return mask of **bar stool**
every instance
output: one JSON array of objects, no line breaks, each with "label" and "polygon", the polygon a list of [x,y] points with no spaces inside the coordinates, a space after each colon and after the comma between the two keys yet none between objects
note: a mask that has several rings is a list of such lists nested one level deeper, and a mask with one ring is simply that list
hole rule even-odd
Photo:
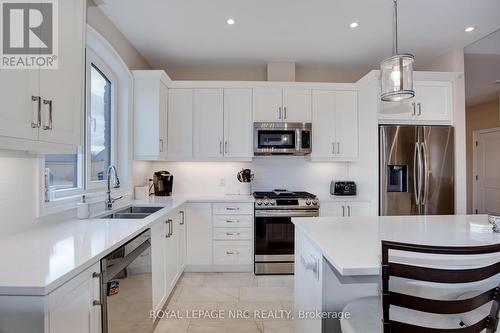
[{"label": "bar stool", "polygon": [[[418,266],[413,264],[390,261],[388,251],[397,251],[401,253],[418,253],[428,255],[464,256],[500,254],[500,244],[496,245],[469,247],[451,247],[431,246],[382,241],[382,295],[378,297],[368,297],[355,300],[346,305],[343,311],[350,314],[350,318],[341,319],[341,328],[343,333],[473,333],[482,332],[491,333],[496,331],[499,319],[500,299],[500,278],[496,275],[500,273],[500,257],[495,256],[493,261],[490,256],[485,267],[484,260],[477,257],[469,260],[466,266],[461,265],[434,267]],[[422,283],[422,290],[429,286],[431,291],[424,295],[415,296],[409,294],[403,287],[395,291],[389,288],[389,281],[391,279],[404,279],[405,283]],[[433,285],[438,286],[436,290],[448,290],[449,296],[439,300],[431,289]]]}]

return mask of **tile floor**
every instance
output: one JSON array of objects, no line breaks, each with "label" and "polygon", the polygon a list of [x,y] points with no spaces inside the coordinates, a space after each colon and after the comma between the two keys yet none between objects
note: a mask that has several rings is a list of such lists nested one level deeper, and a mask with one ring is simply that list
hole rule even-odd
[{"label": "tile floor", "polygon": [[195,333],[199,332],[208,333],[293,333],[293,319],[292,321],[294,292],[293,285],[293,276],[255,276],[249,273],[185,273],[179,281],[166,309],[165,316],[157,325],[155,333]]}]

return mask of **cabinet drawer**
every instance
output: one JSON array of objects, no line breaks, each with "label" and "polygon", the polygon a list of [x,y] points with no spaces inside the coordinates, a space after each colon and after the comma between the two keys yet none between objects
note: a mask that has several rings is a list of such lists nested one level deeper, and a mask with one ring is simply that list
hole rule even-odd
[{"label": "cabinet drawer", "polygon": [[223,214],[236,215],[253,215],[253,204],[251,203],[215,203],[213,206],[213,213],[217,215]]},{"label": "cabinet drawer", "polygon": [[252,235],[252,228],[214,228],[213,234],[214,240],[251,240],[253,239]]},{"label": "cabinet drawer", "polygon": [[224,265],[231,264],[252,264],[252,241],[214,241],[214,264]]},{"label": "cabinet drawer", "polygon": [[214,228],[215,227],[231,228],[250,227],[250,229],[253,225],[253,215],[217,215],[213,217]]}]

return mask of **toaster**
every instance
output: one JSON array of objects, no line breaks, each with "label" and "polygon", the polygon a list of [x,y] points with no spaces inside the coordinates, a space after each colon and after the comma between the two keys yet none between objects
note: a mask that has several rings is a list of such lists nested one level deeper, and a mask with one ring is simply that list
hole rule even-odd
[{"label": "toaster", "polygon": [[343,196],[355,196],[356,194],[356,186],[355,182],[349,181],[332,181],[330,188],[330,192],[332,195]]}]

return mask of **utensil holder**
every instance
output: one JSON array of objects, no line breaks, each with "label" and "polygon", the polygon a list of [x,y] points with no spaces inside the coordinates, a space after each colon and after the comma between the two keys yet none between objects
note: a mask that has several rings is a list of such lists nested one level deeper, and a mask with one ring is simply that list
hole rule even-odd
[{"label": "utensil holder", "polygon": [[249,182],[240,182],[239,185],[239,194],[242,195],[251,195],[252,190],[251,189],[251,183]]}]

